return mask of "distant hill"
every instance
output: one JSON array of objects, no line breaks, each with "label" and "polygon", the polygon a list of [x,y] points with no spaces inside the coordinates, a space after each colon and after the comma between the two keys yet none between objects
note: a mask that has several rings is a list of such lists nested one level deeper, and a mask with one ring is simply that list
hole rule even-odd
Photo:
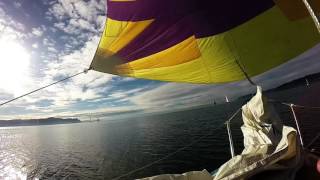
[{"label": "distant hill", "polygon": [[79,119],[75,118],[68,118],[62,119],[64,118],[59,118],[49,117],[51,118],[33,119],[28,119],[20,120],[22,119],[14,120],[0,120],[0,127],[15,126],[29,126],[42,125],[46,125],[63,124],[78,123],[82,122]]}]

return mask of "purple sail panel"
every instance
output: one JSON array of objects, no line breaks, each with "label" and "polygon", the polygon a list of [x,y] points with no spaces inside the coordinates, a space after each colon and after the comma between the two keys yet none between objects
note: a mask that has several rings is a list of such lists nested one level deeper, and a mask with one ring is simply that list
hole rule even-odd
[{"label": "purple sail panel", "polygon": [[119,2],[107,0],[107,16],[110,18],[121,21],[138,21],[158,18],[165,17],[171,17],[175,14],[185,15],[196,10],[192,4],[196,4],[194,0],[137,0],[135,1]]},{"label": "purple sail panel", "polygon": [[243,1],[235,0],[149,0],[136,0],[138,1],[124,2],[114,2],[108,1],[108,15],[111,19],[126,21],[138,21],[150,19],[154,19],[153,23],[140,34],[131,42],[118,52],[118,55],[124,60],[128,62],[151,55],[164,50],[179,43],[193,35],[197,38],[202,38],[225,32],[237,26],[242,24],[274,6],[273,0],[241,0]]},{"label": "purple sail panel", "polygon": [[186,18],[182,19],[163,19],[157,20],[150,25],[144,32],[137,37],[130,43],[118,52],[118,55],[125,60],[129,61],[133,60],[153,54],[179,43],[191,36],[193,31],[191,29],[188,25],[188,22]]}]

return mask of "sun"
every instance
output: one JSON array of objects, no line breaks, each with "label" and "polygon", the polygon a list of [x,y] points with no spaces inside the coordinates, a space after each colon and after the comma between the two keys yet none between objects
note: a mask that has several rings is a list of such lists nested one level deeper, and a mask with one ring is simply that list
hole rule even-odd
[{"label": "sun", "polygon": [[26,49],[22,45],[15,41],[6,41],[0,38],[0,90],[12,94],[16,96],[24,92],[30,76],[30,56]]}]

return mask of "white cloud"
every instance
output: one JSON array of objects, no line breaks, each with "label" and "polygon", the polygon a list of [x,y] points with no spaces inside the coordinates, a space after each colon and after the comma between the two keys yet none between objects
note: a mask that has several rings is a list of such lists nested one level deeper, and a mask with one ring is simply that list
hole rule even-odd
[{"label": "white cloud", "polygon": [[18,1],[14,2],[14,6],[15,8],[19,8],[23,5],[22,4],[21,2],[16,2]]},{"label": "white cloud", "polygon": [[[2,26],[0,26],[2,30],[2,31],[6,31],[6,30],[10,29],[13,30],[11,31],[22,32],[25,30],[25,26],[22,24],[18,22],[13,19],[8,15],[7,15],[5,11],[0,6],[0,24],[2,24]],[[22,34],[19,35],[22,37],[26,37]],[[3,28],[4,27],[6,28]]]},{"label": "white cloud", "polygon": [[38,37],[41,37],[42,36],[44,32],[42,28],[40,27],[36,28],[32,28],[32,34]]},{"label": "white cloud", "polygon": [[6,14],[4,10],[0,7],[0,21],[1,37],[5,38],[8,40],[20,40],[26,37],[24,33],[24,29],[25,29],[24,25],[18,22],[14,21],[11,17]]},{"label": "white cloud", "polygon": [[127,94],[122,92],[114,92],[116,93],[112,93],[110,96],[110,97],[115,98],[120,98],[118,99],[125,98],[127,97]]},{"label": "white cloud", "polygon": [[49,13],[47,14],[55,16],[57,19],[61,19],[65,16],[66,12],[66,11],[62,5],[63,4],[57,3],[55,5],[54,3],[50,9],[49,8]]},{"label": "white cloud", "polygon": [[[111,80],[112,76],[111,75],[90,71],[87,74],[76,77],[65,83],[58,84],[43,91],[38,93],[36,97],[38,101],[45,99],[53,101],[52,108],[66,108],[70,106],[78,101],[87,101],[87,100],[99,98],[102,88],[98,87],[104,84]],[[89,67],[97,46],[99,39],[98,35],[87,42],[86,42],[84,46],[78,50],[75,50],[68,54],[64,54],[59,55],[58,61],[50,61],[45,68],[43,72],[44,74],[42,85],[48,84],[52,82],[74,74],[84,70]]]},{"label": "white cloud", "polygon": [[[99,41],[100,26],[104,18],[101,14],[104,14],[104,1],[99,1],[93,0],[84,2],[68,0],[60,0],[55,3],[47,4],[52,6],[49,11],[56,19],[55,27],[49,27],[51,32],[56,32],[56,28],[66,31],[81,33],[75,37],[68,35],[66,40],[69,49],[65,51],[61,51],[58,46],[61,42],[49,36],[45,36],[46,27],[42,25],[31,29],[31,32],[26,34],[24,25],[15,21],[0,7],[0,17],[1,41],[14,41],[19,44],[23,44],[24,39],[35,37],[43,37],[41,46],[48,50],[40,53],[39,53],[43,66],[36,65],[40,74],[33,78],[30,73],[23,82],[18,84],[27,84],[20,88],[24,91],[14,92],[8,87],[8,83],[1,83],[6,85],[6,87],[0,87],[1,95],[1,101],[5,100],[50,83],[88,68],[95,52]],[[114,76],[96,72],[90,72],[85,75],[81,75],[70,80],[65,83],[58,84],[54,86],[21,99],[6,106],[8,111],[1,111],[1,116],[7,114],[14,115],[31,114],[35,115],[38,114],[49,113],[48,109],[54,109],[53,113],[66,111],[75,103],[79,101],[86,101],[100,98],[101,94],[106,88],[99,87],[111,80]],[[39,49],[39,42],[33,42],[29,48]],[[50,101],[46,108],[42,108],[41,101]],[[19,111],[10,114],[14,108],[20,108]],[[83,33],[83,31],[88,31],[93,33]],[[2,80],[6,80],[5,75]],[[29,68],[28,73],[32,71]],[[21,5],[17,4],[17,7]],[[40,111],[37,113],[33,112]]]},{"label": "white cloud", "polygon": [[78,35],[84,30],[97,33],[101,31],[104,23],[105,18],[104,13],[105,15],[105,4],[103,0],[91,0],[87,1],[67,0],[60,0],[53,4],[49,10],[47,14],[50,19],[52,15],[58,20],[54,24],[55,27],[65,32],[65,33]]},{"label": "white cloud", "polygon": [[92,25],[93,24],[90,24],[87,20],[81,19],[77,20],[79,21],[76,20],[70,21],[70,24],[73,24],[73,26],[78,27],[82,29],[88,30],[89,31],[96,32],[96,31]]},{"label": "white cloud", "polygon": [[[30,68],[27,75],[23,77],[25,78],[22,83],[17,79],[12,82],[20,82],[22,91],[16,92],[9,88],[7,83],[1,83],[0,86],[1,95],[0,100],[3,101],[31,90],[53,82],[57,80],[81,71],[89,67],[99,41],[99,31],[94,29],[96,24],[88,21],[90,14],[87,18],[74,19],[74,17],[79,17],[64,9],[60,15],[71,18],[67,22],[74,28],[81,30],[96,31],[93,34],[83,33],[87,36],[78,36],[77,38],[70,36],[66,39],[69,44],[69,51],[59,51],[57,47],[60,42],[49,36],[43,37],[42,44],[49,52],[40,52],[41,62],[46,62],[42,67],[37,64],[38,71],[42,74],[32,78]],[[0,110],[1,116],[10,115],[11,118],[31,115],[47,115],[55,113],[67,111],[77,102],[91,100],[100,98],[102,93],[106,88],[99,87],[109,81],[114,76],[96,72],[90,72],[85,75],[81,75],[72,79],[67,82],[56,85],[44,90],[23,98],[6,106],[6,111]],[[1,41],[14,41],[19,44],[23,44],[24,39],[34,37],[42,37],[47,28],[43,25],[32,29],[30,33],[24,33],[24,25],[17,22],[7,15],[4,10],[0,8],[0,17]],[[62,8],[66,8],[69,1],[59,1]],[[39,42],[35,42],[29,46],[35,49],[39,49]],[[66,26],[62,21],[55,26],[61,26],[60,29]],[[50,101],[44,108],[41,104],[42,101]],[[55,4],[56,6],[55,11],[59,13],[59,6]],[[5,76],[2,76],[4,81],[6,80]],[[17,107],[20,110],[14,111]],[[1,86],[1,84],[6,84],[6,86]],[[79,49],[74,49],[75,46]],[[95,9],[99,10],[96,6]]]},{"label": "white cloud", "polygon": [[39,47],[37,43],[33,43],[35,44],[32,44],[32,47],[36,49]]},{"label": "white cloud", "polygon": [[76,73],[89,67],[90,64],[96,50],[98,42],[99,42],[99,38],[100,37],[96,36],[91,39],[85,43],[84,47],[78,50],[75,50],[71,53],[64,55],[60,55],[59,58],[59,62],[54,61],[49,64],[48,65],[49,71],[44,72],[46,73],[46,74],[51,76],[70,75]]},{"label": "white cloud", "polygon": [[98,31],[98,30],[94,28],[93,24],[88,22],[87,20],[81,19],[70,19],[67,23],[61,22],[54,23],[54,26],[59,29],[65,32],[65,33],[72,34],[78,34],[82,33],[83,30],[85,30],[97,33]]},{"label": "white cloud", "polygon": [[43,38],[43,41],[42,42],[44,46],[53,47],[54,47],[56,43],[53,39],[49,38]]}]

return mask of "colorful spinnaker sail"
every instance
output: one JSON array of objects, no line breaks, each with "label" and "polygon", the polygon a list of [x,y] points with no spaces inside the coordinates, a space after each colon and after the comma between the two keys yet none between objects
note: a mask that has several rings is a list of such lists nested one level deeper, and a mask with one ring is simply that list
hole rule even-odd
[{"label": "colorful spinnaker sail", "polygon": [[[194,83],[218,83],[236,81],[245,79],[242,67],[249,77],[260,74],[290,60],[316,45],[320,42],[320,37],[304,5],[301,0],[164,0],[107,0],[107,15],[106,26],[91,66],[93,70],[125,76],[155,80]],[[310,1],[317,11],[320,9],[320,1]]]}]

